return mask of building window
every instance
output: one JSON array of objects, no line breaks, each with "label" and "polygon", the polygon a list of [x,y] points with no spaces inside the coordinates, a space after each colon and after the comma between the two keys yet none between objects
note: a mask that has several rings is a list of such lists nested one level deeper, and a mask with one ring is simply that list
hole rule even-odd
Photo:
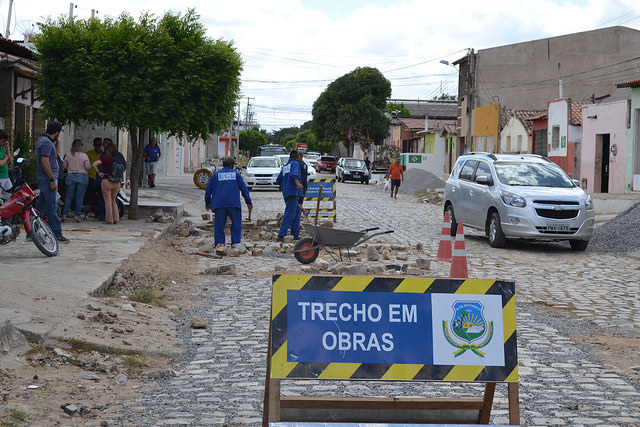
[{"label": "building window", "polygon": [[560,143],[559,126],[553,126],[552,129],[552,138],[551,145],[552,149],[557,149],[560,147]]},{"label": "building window", "polygon": [[545,156],[547,155],[547,129],[540,129],[535,131],[535,139],[534,154],[537,154]]},{"label": "building window", "polygon": [[518,135],[517,138],[517,146],[516,148],[518,153],[521,153],[522,151],[522,135]]}]

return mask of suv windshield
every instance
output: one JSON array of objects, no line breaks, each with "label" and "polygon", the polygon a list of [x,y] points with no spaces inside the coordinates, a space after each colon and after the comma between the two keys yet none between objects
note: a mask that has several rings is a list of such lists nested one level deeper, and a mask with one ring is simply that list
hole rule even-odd
[{"label": "suv windshield", "polygon": [[516,162],[518,163],[504,162],[496,162],[494,165],[498,179],[504,184],[512,186],[560,187],[563,188],[570,188],[575,186],[572,180],[558,167],[552,164],[530,163]]},{"label": "suv windshield", "polygon": [[344,166],[346,168],[364,168],[365,166],[364,162],[360,160],[346,160]]}]

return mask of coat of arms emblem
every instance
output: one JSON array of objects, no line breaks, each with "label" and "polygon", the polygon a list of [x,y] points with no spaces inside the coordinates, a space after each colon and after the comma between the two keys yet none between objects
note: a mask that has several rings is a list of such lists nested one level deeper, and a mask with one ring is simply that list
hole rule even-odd
[{"label": "coat of arms emblem", "polygon": [[483,315],[483,305],[478,301],[457,301],[452,306],[453,314],[450,326],[446,320],[443,321],[443,332],[448,342],[459,350],[454,352],[454,356],[457,357],[469,350],[482,358],[486,354],[478,349],[485,347],[491,341],[493,334],[493,322],[487,322]]}]

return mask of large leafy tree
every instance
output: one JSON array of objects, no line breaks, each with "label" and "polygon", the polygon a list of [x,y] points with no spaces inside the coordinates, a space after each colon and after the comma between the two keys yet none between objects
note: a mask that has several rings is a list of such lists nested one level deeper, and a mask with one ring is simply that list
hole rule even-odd
[{"label": "large leafy tree", "polygon": [[208,38],[195,10],[189,10],[184,16],[169,12],[160,18],[145,14],[136,21],[126,13],[117,18],[79,20],[62,18],[55,21],[50,19],[40,25],[41,32],[34,41],[38,54],[40,69],[36,82],[36,87],[46,115],[67,123],[71,122],[110,123],[130,132],[132,155],[130,160],[131,202],[129,217],[136,220],[138,192],[145,132],[150,129],[186,137],[194,140],[225,129],[233,118],[235,103],[239,94],[242,60],[232,43]]},{"label": "large leafy tree", "polygon": [[268,144],[268,140],[266,131],[254,128],[249,130],[244,131],[240,131],[239,138],[239,148],[245,152],[246,152],[248,157],[257,153],[259,147]]},{"label": "large leafy tree", "polygon": [[320,139],[335,142],[343,140],[349,144],[349,152],[352,152],[354,143],[359,143],[364,150],[368,149],[371,143],[382,144],[384,139],[388,134],[390,121],[384,114],[387,99],[391,96],[391,85],[381,72],[374,68],[368,67],[360,67],[347,74],[340,77],[334,81],[325,89],[314,103],[312,111],[313,118],[311,129]]}]

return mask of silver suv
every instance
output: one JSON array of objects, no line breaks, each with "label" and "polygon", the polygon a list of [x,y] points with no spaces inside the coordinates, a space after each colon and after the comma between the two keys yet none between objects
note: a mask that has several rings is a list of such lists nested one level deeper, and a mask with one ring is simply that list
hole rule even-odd
[{"label": "silver suv", "polygon": [[527,154],[515,155],[480,153],[469,153],[459,157],[445,186],[443,205],[445,212],[449,213],[453,237],[459,220],[467,227],[484,230],[492,247],[505,247],[508,238],[551,240],[568,240],[573,250],[585,250],[594,229],[594,207],[592,199],[558,166],[545,157]]}]

